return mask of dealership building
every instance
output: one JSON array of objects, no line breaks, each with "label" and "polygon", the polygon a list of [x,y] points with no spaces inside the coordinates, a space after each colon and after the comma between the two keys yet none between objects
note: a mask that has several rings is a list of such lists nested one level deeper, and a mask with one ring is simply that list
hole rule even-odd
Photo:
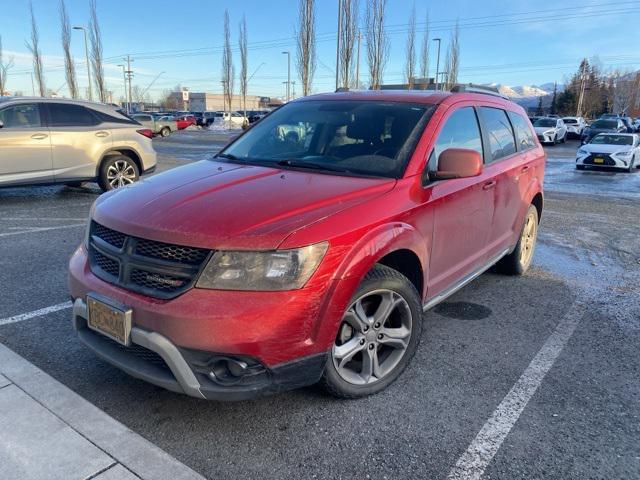
[{"label": "dealership building", "polygon": [[[231,104],[231,108],[228,107],[225,96],[218,93],[194,92],[184,90],[170,93],[172,98],[179,104],[183,104],[183,110],[196,112],[207,111],[217,111],[224,110],[239,111],[244,108],[241,95],[233,95]],[[274,107],[282,103],[279,100],[268,97],[252,95],[246,95],[246,110],[257,110]]]}]

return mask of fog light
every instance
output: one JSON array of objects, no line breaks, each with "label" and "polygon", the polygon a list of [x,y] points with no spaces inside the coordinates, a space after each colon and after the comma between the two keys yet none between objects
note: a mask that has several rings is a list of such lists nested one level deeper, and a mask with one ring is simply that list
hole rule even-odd
[{"label": "fog light", "polygon": [[207,375],[214,382],[224,385],[230,385],[238,382],[248,371],[248,365],[244,362],[229,358],[223,358],[216,361],[211,365],[210,370]]}]

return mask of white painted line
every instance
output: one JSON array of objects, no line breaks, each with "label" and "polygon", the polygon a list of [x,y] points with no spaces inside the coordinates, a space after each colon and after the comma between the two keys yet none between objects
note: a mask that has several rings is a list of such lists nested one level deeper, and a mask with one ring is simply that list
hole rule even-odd
[{"label": "white painted line", "polygon": [[52,230],[73,228],[82,227],[86,227],[86,222],[81,224],[65,225],[61,226],[49,227],[41,227],[27,228],[19,231],[0,233],[0,237],[4,237],[21,234],[29,233],[33,233]]},{"label": "white painted line", "polygon": [[0,217],[0,221],[75,221],[86,221],[86,218],[81,218],[59,217]]},{"label": "white painted line", "polygon": [[54,305],[30,312],[21,314],[8,318],[0,319],[0,326],[19,322],[31,319],[32,318],[42,316],[54,312],[62,310],[72,308],[72,302],[68,301],[66,302]]},{"label": "white painted line", "polygon": [[583,314],[582,306],[576,301],[572,306],[531,362],[520,378],[510,390],[449,473],[447,480],[477,480],[481,478],[486,468],[517,421],[526,406],[542,382],[573,333]]}]

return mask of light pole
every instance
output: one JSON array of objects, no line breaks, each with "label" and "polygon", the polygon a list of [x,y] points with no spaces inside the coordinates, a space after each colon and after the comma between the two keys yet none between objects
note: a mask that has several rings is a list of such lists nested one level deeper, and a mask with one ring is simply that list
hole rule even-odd
[{"label": "light pole", "polygon": [[91,76],[90,72],[90,68],[88,48],[87,33],[85,27],[81,26],[74,26],[73,29],[76,30],[82,30],[84,34],[85,50],[86,62],[87,66],[88,86],[88,95],[90,102],[92,99]]},{"label": "light pole", "polygon": [[286,99],[288,103],[290,100],[290,87],[291,81],[290,60],[290,51],[285,51],[281,53],[287,55],[288,59],[287,64],[288,65],[287,72],[288,70],[287,80]]},{"label": "light pole", "polygon": [[122,68],[123,74],[124,95],[125,99],[125,104],[126,112],[130,114],[129,108],[129,104],[127,90],[126,69],[126,68],[124,64],[118,64],[117,66]]},{"label": "light pole", "polygon": [[340,67],[340,52],[341,42],[342,20],[342,0],[338,0],[338,28],[336,50],[336,83],[335,88],[337,92],[339,87]]},{"label": "light pole", "polygon": [[439,64],[440,54],[441,38],[434,38],[433,41],[437,41],[438,43],[437,57],[436,76],[435,78],[436,82],[436,91],[440,90],[439,89],[438,79],[439,73]]}]

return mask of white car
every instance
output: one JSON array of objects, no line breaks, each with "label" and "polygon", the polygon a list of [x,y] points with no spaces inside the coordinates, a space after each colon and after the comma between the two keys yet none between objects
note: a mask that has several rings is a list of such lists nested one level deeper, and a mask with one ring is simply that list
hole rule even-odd
[{"label": "white car", "polygon": [[562,119],[567,129],[567,136],[574,136],[578,138],[581,138],[584,129],[587,125],[583,117],[563,117]]},{"label": "white car", "polygon": [[538,138],[541,143],[549,143],[553,144],[565,142],[567,135],[567,128],[563,120],[559,118],[541,117],[534,122],[533,125]]},{"label": "white car", "polygon": [[592,138],[590,142],[581,146],[577,153],[576,164],[576,169],[582,170],[589,166],[603,166],[624,169],[631,172],[635,166],[640,167],[640,135],[636,134],[618,133],[601,133]]},{"label": "white car", "polygon": [[238,112],[224,112],[220,111],[215,113],[213,119],[212,123],[217,124],[226,124],[235,127],[239,128],[248,123],[248,119]]}]

